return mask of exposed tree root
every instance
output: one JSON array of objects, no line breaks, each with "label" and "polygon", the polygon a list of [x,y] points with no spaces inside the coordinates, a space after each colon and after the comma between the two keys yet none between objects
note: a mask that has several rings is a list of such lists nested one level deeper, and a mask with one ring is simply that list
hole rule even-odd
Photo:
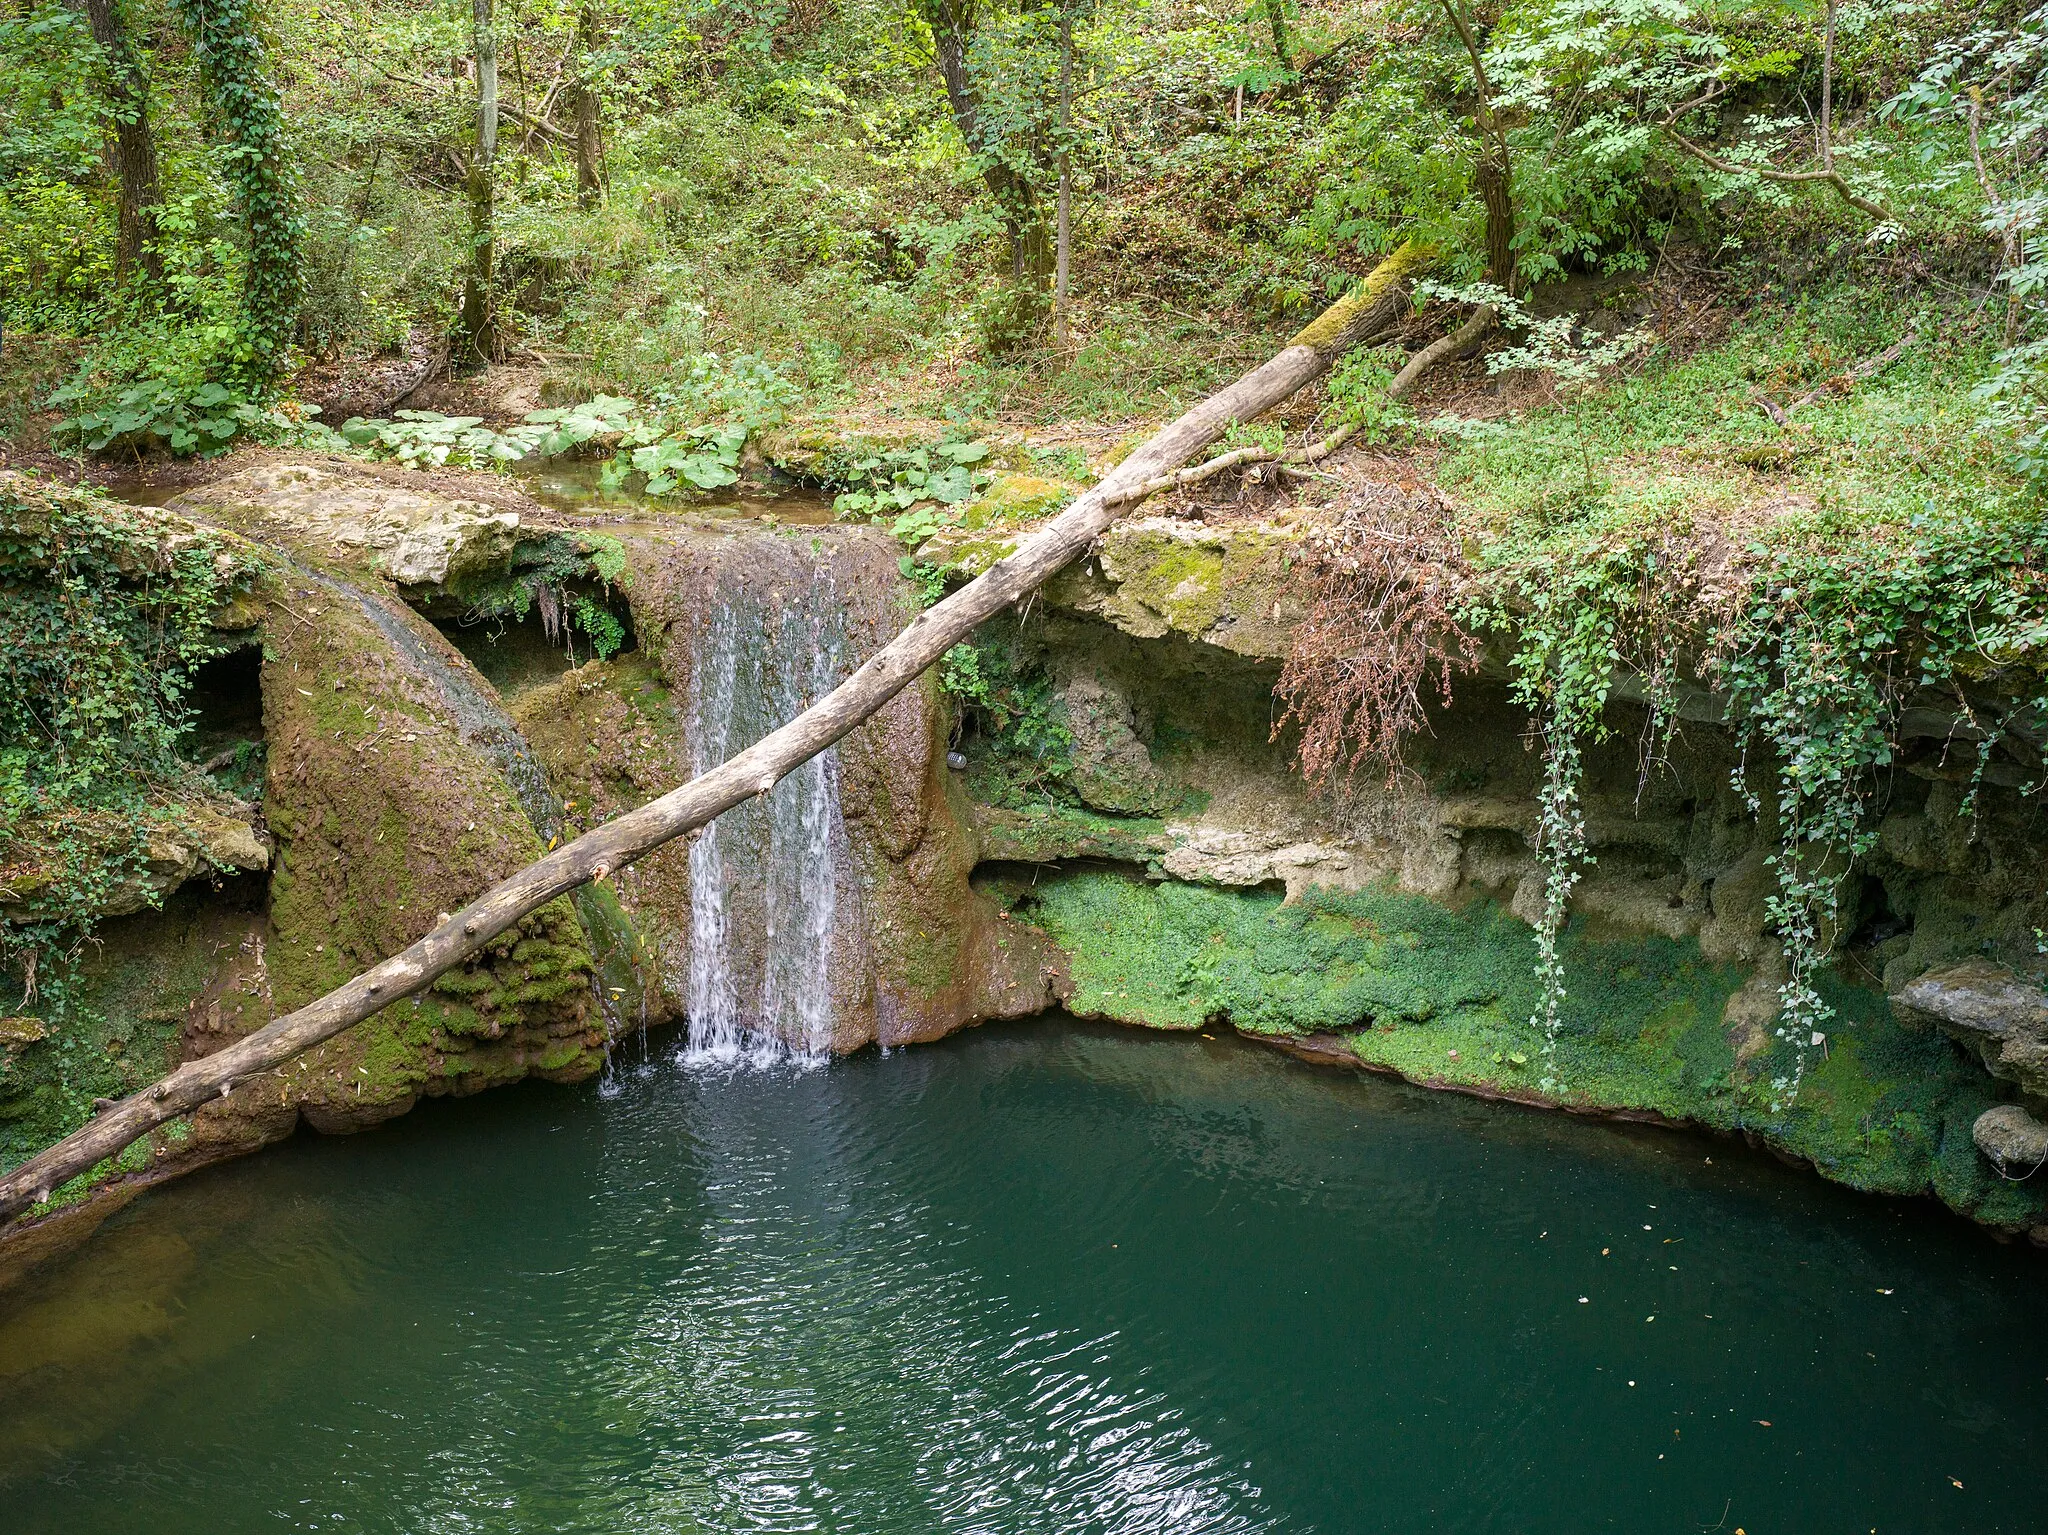
[{"label": "exposed tree root", "polygon": [[1910,330],[1890,347],[1858,363],[1845,374],[1839,375],[1809,390],[1782,406],[1756,388],[1751,391],[1753,399],[1770,419],[1781,428],[1789,426],[1791,414],[1829,394],[1844,392],[1845,388],[1867,380],[1888,368],[1919,340],[1916,328]]},{"label": "exposed tree root", "polygon": [[1426,374],[1443,361],[1465,355],[1491,331],[1496,321],[1496,312],[1491,305],[1481,305],[1463,325],[1416,353],[1390,382],[1387,393],[1395,400],[1403,399],[1415,389]]}]

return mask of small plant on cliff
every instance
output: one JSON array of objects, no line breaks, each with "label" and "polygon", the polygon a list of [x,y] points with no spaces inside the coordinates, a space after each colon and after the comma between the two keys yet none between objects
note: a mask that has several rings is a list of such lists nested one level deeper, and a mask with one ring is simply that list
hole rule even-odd
[{"label": "small plant on cliff", "polygon": [[995,755],[1014,767],[1015,790],[1042,792],[1049,781],[1063,777],[1071,769],[1074,738],[1066,720],[1063,703],[1050,675],[1005,643],[984,638],[979,643],[955,645],[941,661],[941,683],[966,713],[975,720],[980,735]]},{"label": "small plant on cliff", "polygon": [[590,532],[573,536],[557,534],[537,543],[522,546],[514,572],[472,597],[465,622],[522,621],[537,609],[548,642],[562,645],[574,661],[575,633],[581,630],[598,660],[607,660],[626,644],[627,631],[607,600],[615,588],[627,582],[624,546],[612,535]]},{"label": "small plant on cliff", "polygon": [[1514,696],[1530,710],[1543,748],[1544,770],[1533,851],[1544,874],[1543,905],[1536,926],[1540,1003],[1531,1023],[1544,1033],[1545,1092],[1559,1089],[1554,1060],[1566,987],[1559,944],[1573,892],[1594,856],[1588,848],[1581,795],[1584,743],[1607,735],[1605,707],[1612,676],[1620,657],[1619,638],[1628,599],[1638,584],[1639,553],[1624,546],[1560,565],[1536,564],[1510,570],[1472,615],[1477,627],[1514,636]]},{"label": "small plant on cliff", "polygon": [[1414,412],[1406,403],[1390,398],[1386,390],[1398,372],[1397,355],[1391,349],[1359,347],[1342,356],[1327,378],[1327,387],[1333,409],[1340,422],[1355,425],[1352,441],[1362,446],[1384,445],[1403,437],[1415,422]]}]

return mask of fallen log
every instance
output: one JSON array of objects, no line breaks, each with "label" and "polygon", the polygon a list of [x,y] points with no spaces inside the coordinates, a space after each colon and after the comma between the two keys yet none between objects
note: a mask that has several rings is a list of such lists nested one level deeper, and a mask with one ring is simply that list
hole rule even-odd
[{"label": "fallen log", "polygon": [[1282,352],[1166,426],[1005,559],[923,613],[831,693],[790,722],[711,771],[563,846],[497,884],[407,948],[334,990],[212,1055],[190,1062],[107,1110],[0,1179],[0,1225],[47,1201],[63,1184],[122,1151],[157,1127],[229,1092],[406,997],[415,994],[549,901],[614,873],[628,863],[757,795],[856,728],[984,621],[1016,603],[1085,552],[1118,516],[1229,428],[1282,403],[1321,374],[1356,341],[1383,328],[1407,309],[1406,280],[1428,261],[1429,250],[1410,242],[1393,252],[1362,285],[1310,323]]}]

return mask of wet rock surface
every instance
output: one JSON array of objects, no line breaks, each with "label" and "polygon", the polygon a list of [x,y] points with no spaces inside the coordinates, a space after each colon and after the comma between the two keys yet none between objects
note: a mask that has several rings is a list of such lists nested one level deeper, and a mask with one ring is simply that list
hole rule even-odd
[{"label": "wet rock surface", "polygon": [[1972,1133],[1976,1146],[2002,1173],[2026,1175],[2048,1162],[2048,1127],[2019,1105],[2006,1104],[1987,1110],[1974,1122]]},{"label": "wet rock surface", "polygon": [[179,496],[172,505],[227,524],[260,541],[319,552],[373,570],[401,586],[439,586],[487,576],[507,568],[520,528],[519,514],[432,490],[305,464],[275,464],[252,469]]},{"label": "wet rock surface", "polygon": [[2048,990],[2005,965],[1977,957],[1930,970],[1897,992],[1896,1003],[1904,1013],[1938,1026],[1977,1051],[1992,1074],[2013,1082],[2037,1097],[2048,1098]]},{"label": "wet rock surface", "polygon": [[[922,1040],[1061,1002],[1082,1015],[1170,1029],[1233,1028],[1443,1087],[1739,1132],[1861,1188],[1937,1195],[1982,1221],[2048,1234],[2032,1184],[2004,1183],[2039,1127],[1992,1076],[2037,1096],[2048,1086],[2048,999],[2019,969],[2047,912],[2034,833],[1993,784],[1967,828],[1954,781],[1909,773],[1892,788],[1875,853],[1843,887],[1828,1037],[1793,1115],[1771,1108],[1785,962],[1771,921],[1773,829],[1730,783],[1741,753],[1704,705],[1648,774],[1630,723],[1587,749],[1583,801],[1589,850],[1566,938],[1573,1001],[1557,1066],[1530,1031],[1531,926],[1544,906],[1535,807],[1541,761],[1501,678],[1482,673],[1412,743],[1400,773],[1329,798],[1307,793],[1274,726],[1273,684],[1301,603],[1289,580],[1286,530],[1159,519],[1117,525],[1094,557],[976,637],[1000,711],[947,695],[931,674],[775,792],[616,873],[603,894],[629,936],[594,944],[590,915],[552,906],[470,969],[202,1115],[202,1147],[248,1146],[308,1123],[349,1130],[402,1111],[421,1096],[598,1069],[605,1036],[640,1024],[762,1028],[801,1048],[841,1051]],[[601,529],[623,549],[627,648],[603,660],[518,667],[510,705],[396,590],[432,610],[463,572],[515,569],[526,539],[555,536],[487,508],[466,524],[429,488],[340,489],[347,510],[305,519],[288,510],[327,482],[276,469],[190,499],[289,556],[238,632],[260,622],[266,770],[260,802],[201,847],[165,851],[166,882],[271,863],[268,909],[177,985],[173,1053],[201,1055],[355,973],[541,850],[662,794],[796,715],[915,612],[895,543],[878,530],[654,516]],[[944,534],[917,557],[964,573],[1004,551],[1011,533],[990,522]],[[0,1100],[49,1047],[22,1030],[0,1075]]]},{"label": "wet rock surface", "polygon": [[[659,850],[617,877],[618,891],[650,949],[649,1022],[746,1018],[788,1038],[818,1029],[831,1050],[935,1038],[971,1022],[1038,1011],[1047,997],[1036,955],[1021,961],[995,913],[966,884],[977,855],[946,759],[946,707],[929,677],[912,686],[815,764],[757,803],[730,811],[714,830]],[[641,652],[584,667],[520,699],[518,717],[572,807],[572,830],[620,814],[724,759],[800,711],[900,628],[909,613],[893,544],[869,529],[783,535],[754,527],[678,524],[624,529],[630,603]],[[823,995],[803,990],[822,975]]]},{"label": "wet rock surface", "polygon": [[[488,720],[465,718],[464,699],[443,677],[474,678],[460,654],[403,604],[324,581],[301,579],[282,597],[303,618],[283,614],[271,624],[263,670],[264,721],[269,751],[265,804],[281,849],[272,882],[268,979],[278,1012],[302,1005],[422,935],[445,913],[540,855],[543,842]],[[303,1113],[317,1129],[352,1129],[404,1111],[421,1095],[470,1092],[529,1074],[574,1079],[597,1071],[604,1037],[589,992],[590,946],[566,900],[532,915],[478,960],[311,1052],[291,1073]]]}]

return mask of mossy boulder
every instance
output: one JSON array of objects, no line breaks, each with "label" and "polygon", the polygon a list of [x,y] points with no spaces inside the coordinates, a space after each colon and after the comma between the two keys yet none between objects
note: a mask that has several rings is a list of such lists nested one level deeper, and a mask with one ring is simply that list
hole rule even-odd
[{"label": "mossy boulder", "polygon": [[[452,674],[486,695],[489,687],[431,626],[389,598],[308,576],[289,580],[266,640],[262,688],[269,763],[264,803],[280,848],[272,881],[268,980],[278,1012],[308,1002],[426,933],[440,917],[541,855],[541,840],[480,720],[465,715],[447,680]],[[590,1000],[590,946],[567,900],[536,911],[474,961],[310,1053],[288,1069],[292,1090],[309,1123],[326,1131],[356,1128],[402,1112],[423,1094],[466,1093],[528,1075],[567,1080],[592,1075],[602,1062],[603,1033]]]},{"label": "mossy boulder", "polygon": [[[1097,618],[1138,639],[1184,636],[1248,657],[1273,660],[1285,655],[1293,630],[1307,614],[1298,586],[1292,579],[1293,539],[1286,529],[1252,523],[1215,526],[1162,516],[1119,521],[1103,534],[1091,556],[1055,576],[1042,591],[1043,600],[1054,609]],[[1006,530],[992,520],[975,527],[966,524],[940,532],[917,548],[915,560],[955,581],[973,579],[1013,551],[1025,533]]]},{"label": "mossy boulder", "polygon": [[1024,473],[1002,473],[994,476],[990,483],[965,509],[961,518],[961,527],[976,530],[994,525],[1034,523],[1056,514],[1080,488],[1064,482]]},{"label": "mossy boulder", "polygon": [[2009,966],[1975,957],[1933,968],[1899,990],[1894,1003],[1904,1018],[1941,1028],[1977,1053],[1991,1073],[2014,1083],[2037,1100],[2048,1102],[2048,990],[2036,979],[2019,974]]},{"label": "mossy boulder", "polygon": [[272,848],[254,807],[195,783],[167,800],[156,820],[138,829],[128,818],[104,812],[68,810],[19,822],[0,860],[0,921],[29,922],[45,918],[72,893],[61,888],[81,858],[118,871],[93,893],[95,918],[125,916],[160,904],[166,896],[194,878],[263,871],[269,864]]},{"label": "mossy boulder", "polygon": [[1120,688],[1091,671],[1081,670],[1069,678],[1061,694],[1065,723],[1072,739],[1067,777],[1083,806],[1104,813],[1144,817],[1157,816],[1178,808],[1186,791],[1159,767],[1136,732],[1132,705]]}]

